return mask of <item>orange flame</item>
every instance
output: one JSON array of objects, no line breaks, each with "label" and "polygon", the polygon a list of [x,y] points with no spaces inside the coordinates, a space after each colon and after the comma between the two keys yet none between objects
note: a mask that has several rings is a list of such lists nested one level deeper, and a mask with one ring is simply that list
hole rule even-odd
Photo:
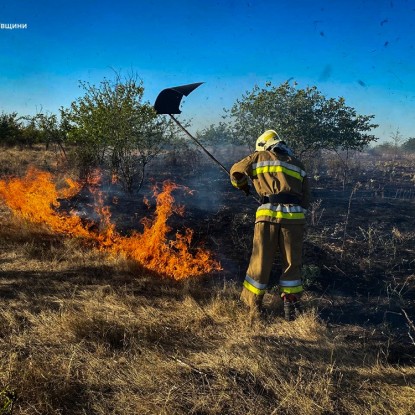
[{"label": "orange flame", "polygon": [[[70,179],[66,180],[67,188],[58,191],[50,173],[40,171],[31,167],[24,178],[12,178],[5,180],[0,180],[0,196],[15,215],[37,224],[45,224],[54,232],[71,236],[85,238],[94,242],[99,249],[109,252],[119,254],[136,261],[148,269],[177,280],[185,278],[204,274],[217,270],[222,270],[220,264],[213,259],[209,251],[198,248],[192,253],[189,249],[194,231],[187,229],[183,235],[177,232],[175,240],[168,240],[168,234],[172,229],[167,225],[167,221],[174,212],[183,214],[183,209],[174,205],[174,199],[171,192],[180,187],[171,182],[163,182],[163,190],[158,193],[155,189],[156,203],[155,220],[143,219],[144,230],[142,234],[135,232],[130,237],[122,236],[116,231],[115,226],[111,221],[111,213],[109,207],[103,205],[103,199],[101,191],[97,193],[97,205],[96,210],[101,220],[99,231],[92,231],[90,225],[84,224],[78,216],[60,213],[56,210],[60,205],[58,199],[64,199],[76,195],[82,187]],[[95,176],[92,182],[95,186],[100,180]]]},{"label": "orange flame", "polygon": [[176,232],[176,239],[168,241],[167,234],[172,230],[167,224],[168,218],[175,212],[183,215],[183,209],[174,205],[174,199],[171,193],[180,186],[166,180],[163,184],[163,191],[157,194],[156,218],[153,222],[147,219],[141,220],[144,226],[144,230],[142,234],[135,233],[131,236],[127,238],[119,238],[113,246],[113,250],[122,252],[131,258],[153,270],[162,270],[167,275],[173,276],[176,279],[182,279],[192,275],[199,275],[207,272],[206,267],[211,271],[221,269],[220,264],[212,260],[209,252],[198,248],[194,254],[189,251],[189,247],[193,236],[193,230],[187,228],[184,235]]},{"label": "orange flame", "polygon": [[17,215],[33,223],[48,225],[53,232],[66,234],[83,237],[88,237],[90,234],[88,230],[82,223],[79,217],[74,215],[70,216],[64,216],[57,213],[55,209],[60,206],[58,199],[70,197],[78,193],[80,189],[80,185],[69,179],[65,180],[69,188],[58,191],[53,181],[50,173],[40,171],[34,168],[30,168],[27,173],[24,179],[12,178],[7,181],[0,180],[0,197],[2,197],[10,209]]}]

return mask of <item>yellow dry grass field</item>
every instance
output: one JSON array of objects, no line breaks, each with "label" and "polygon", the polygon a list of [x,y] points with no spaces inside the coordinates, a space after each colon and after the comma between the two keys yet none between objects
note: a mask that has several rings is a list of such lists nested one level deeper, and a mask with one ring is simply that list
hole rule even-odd
[{"label": "yellow dry grass field", "polygon": [[402,415],[415,413],[415,364],[389,364],[390,343],[372,332],[357,325],[328,325],[318,317],[312,293],[305,298],[305,312],[293,322],[283,321],[280,301],[270,293],[266,295],[267,314],[251,315],[238,301],[240,285],[223,279],[220,274],[176,282],[149,272],[121,257],[107,255],[84,245],[81,241],[52,234],[48,229],[26,223],[15,218],[4,205],[0,205],[0,414],[12,413],[7,402],[15,399],[12,410],[13,415],[54,414],[114,415],[141,414],[196,414],[200,415],[227,414],[239,415],[278,414],[377,414]]}]

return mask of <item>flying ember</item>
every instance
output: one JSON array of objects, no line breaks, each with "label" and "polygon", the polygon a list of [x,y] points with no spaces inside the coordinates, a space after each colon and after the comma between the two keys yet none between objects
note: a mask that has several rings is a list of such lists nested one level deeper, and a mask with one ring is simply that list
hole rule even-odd
[{"label": "flying ember", "polygon": [[140,221],[144,227],[143,233],[134,232],[129,236],[122,236],[116,231],[115,226],[111,221],[111,213],[109,207],[103,205],[102,196],[98,195],[98,205],[96,209],[101,221],[99,229],[91,222],[87,223],[73,212],[67,213],[59,212],[60,200],[73,197],[80,191],[82,186],[78,183],[69,179],[65,180],[66,188],[58,190],[51,174],[31,167],[24,178],[9,178],[0,180],[0,197],[15,215],[36,224],[45,225],[54,233],[83,238],[93,242],[100,250],[121,255],[132,260],[136,261],[148,269],[177,280],[209,273],[221,269],[220,263],[214,260],[210,252],[201,248],[190,251],[189,249],[193,234],[193,230],[187,228],[184,233],[176,232],[175,239],[169,239],[168,235],[172,230],[166,222],[173,213],[183,214],[183,209],[175,205],[172,192],[180,187],[175,184],[166,180],[161,191],[154,189],[154,195],[156,199],[156,208],[153,219],[145,218]]}]

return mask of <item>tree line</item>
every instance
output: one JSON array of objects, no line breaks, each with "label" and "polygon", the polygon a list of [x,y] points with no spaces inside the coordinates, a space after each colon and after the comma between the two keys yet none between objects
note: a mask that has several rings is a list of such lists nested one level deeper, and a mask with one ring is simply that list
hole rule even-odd
[{"label": "tree line", "polygon": [[[52,145],[58,146],[65,155],[69,149],[82,176],[86,176],[90,170],[99,166],[118,178],[126,190],[131,191],[134,186],[140,188],[143,182],[146,166],[166,149],[184,148],[189,144],[166,116],[158,116],[150,103],[143,101],[144,85],[136,76],[121,77],[118,73],[113,80],[105,78],[98,85],[82,82],[83,95],[73,101],[68,108],[60,107],[59,114],[39,113],[34,116],[20,116],[16,113],[0,113],[0,145],[24,147],[43,143],[47,148]],[[231,144],[244,145],[253,150],[255,139],[266,129],[276,129],[298,155],[306,158],[315,155],[323,149],[346,153],[352,150],[360,151],[378,139],[372,132],[378,125],[373,122],[374,115],[362,115],[346,104],[345,98],[326,98],[315,86],[304,88],[286,82],[276,86],[269,82],[262,87],[257,85],[237,99],[231,108],[225,110],[222,121],[197,133],[197,137],[206,145]],[[410,138],[400,146],[413,152],[415,138]]]}]

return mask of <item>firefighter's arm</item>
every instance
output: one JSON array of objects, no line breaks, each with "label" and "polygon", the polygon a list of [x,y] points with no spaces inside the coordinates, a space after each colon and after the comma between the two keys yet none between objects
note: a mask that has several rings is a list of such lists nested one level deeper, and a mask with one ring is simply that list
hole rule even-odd
[{"label": "firefighter's arm", "polygon": [[250,162],[251,157],[249,156],[238,162],[233,165],[230,171],[230,177],[232,185],[236,188],[244,191],[248,195],[250,190],[247,173],[249,168]]}]

